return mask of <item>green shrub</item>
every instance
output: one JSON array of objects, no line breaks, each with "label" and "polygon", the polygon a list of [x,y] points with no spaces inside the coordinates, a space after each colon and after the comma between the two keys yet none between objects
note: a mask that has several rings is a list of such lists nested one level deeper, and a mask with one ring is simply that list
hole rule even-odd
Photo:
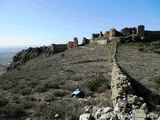
[{"label": "green shrub", "polygon": [[13,98],[12,98],[15,103],[20,103],[21,99],[20,100],[20,96],[16,95],[13,95]]},{"label": "green shrub", "polygon": [[30,94],[31,91],[32,90],[27,87],[23,89],[21,89],[21,93],[22,95],[26,95]]},{"label": "green shrub", "polygon": [[45,84],[44,82],[44,86],[47,88],[59,89],[60,88],[58,82],[53,82],[55,81],[50,82],[52,81],[48,82],[48,80]]},{"label": "green shrub", "polygon": [[47,86],[46,88],[45,84],[41,84],[43,85],[39,85],[34,88],[34,91],[37,92],[46,92],[47,90]]},{"label": "green shrub", "polygon": [[5,106],[8,102],[8,100],[2,96],[0,96],[0,106]]},{"label": "green shrub", "polygon": [[66,95],[67,94],[65,90],[60,90],[58,91],[54,91],[53,90],[52,95],[58,97],[62,97]]},{"label": "green shrub", "polygon": [[101,73],[96,73],[96,75],[91,76],[90,79],[85,82],[85,84],[88,89],[93,92],[102,92],[106,90],[106,89],[110,89],[110,81],[104,77],[105,76]]},{"label": "green shrub", "polygon": [[34,104],[32,101],[28,101],[24,99],[21,101],[21,104],[23,104],[25,109],[27,108],[31,108],[35,105]]},{"label": "green shrub", "polygon": [[12,88],[13,87],[12,83],[7,83],[3,85],[2,88],[4,90],[8,90]]},{"label": "green shrub", "polygon": [[19,118],[19,117],[24,115],[23,109],[24,111],[24,105],[22,104],[11,103],[9,104],[8,104],[2,108],[0,108],[0,112],[2,112],[0,115],[2,115],[2,113],[4,117],[7,118]]},{"label": "green shrub", "polygon": [[30,101],[36,101],[36,99],[31,95],[26,95],[24,98],[25,100]]},{"label": "green shrub", "polygon": [[29,85],[32,89],[33,88],[38,85],[38,81],[31,81],[29,82],[28,83],[28,87]]},{"label": "green shrub", "polygon": [[46,95],[44,99],[45,102],[51,102],[57,99],[56,98],[54,95],[50,94],[48,95]]}]

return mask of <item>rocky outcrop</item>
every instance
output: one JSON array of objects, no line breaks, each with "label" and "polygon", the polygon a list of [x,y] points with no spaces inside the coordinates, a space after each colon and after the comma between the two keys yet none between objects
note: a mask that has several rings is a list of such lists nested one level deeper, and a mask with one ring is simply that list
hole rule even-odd
[{"label": "rocky outcrop", "polygon": [[28,61],[37,57],[41,55],[47,56],[52,54],[55,53],[51,51],[48,47],[44,46],[43,47],[39,47],[33,48],[29,47],[28,49],[24,50],[23,50],[19,52],[13,57],[13,61],[7,69],[7,70],[11,70],[17,68],[22,65]]}]

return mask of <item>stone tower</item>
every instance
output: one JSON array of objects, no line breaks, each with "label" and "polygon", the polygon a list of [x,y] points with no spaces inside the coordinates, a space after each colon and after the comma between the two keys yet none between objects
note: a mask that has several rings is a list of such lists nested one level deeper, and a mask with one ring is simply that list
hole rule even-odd
[{"label": "stone tower", "polygon": [[78,45],[78,38],[76,37],[73,38],[74,42],[74,47],[77,47]]},{"label": "stone tower", "polygon": [[99,38],[102,37],[103,37],[103,35],[102,31],[100,31]]},{"label": "stone tower", "polygon": [[137,28],[137,35],[140,37],[144,37],[144,25],[139,25]]}]

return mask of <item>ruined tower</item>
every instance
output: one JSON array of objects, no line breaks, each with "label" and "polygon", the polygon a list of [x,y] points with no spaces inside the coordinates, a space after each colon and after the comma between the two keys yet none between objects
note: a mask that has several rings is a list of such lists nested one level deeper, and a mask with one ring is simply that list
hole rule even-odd
[{"label": "ruined tower", "polygon": [[144,25],[139,25],[137,28],[137,35],[142,38],[143,36],[144,38]]},{"label": "ruined tower", "polygon": [[78,38],[76,37],[73,38],[74,42],[74,47],[77,47],[78,45]]}]

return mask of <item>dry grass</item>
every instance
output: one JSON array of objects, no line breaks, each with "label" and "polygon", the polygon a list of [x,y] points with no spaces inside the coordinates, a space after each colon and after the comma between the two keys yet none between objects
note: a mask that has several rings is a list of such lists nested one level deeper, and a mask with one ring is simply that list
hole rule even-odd
[{"label": "dry grass", "polygon": [[118,62],[122,68],[124,68],[130,76],[134,79],[138,81],[148,88],[149,89],[159,94],[159,87],[160,87],[155,81],[160,75],[160,54],[154,52],[155,49],[150,49],[153,48],[152,43],[138,43],[140,44],[134,43],[130,43],[128,44],[119,45],[118,50],[118,52],[117,56]]},{"label": "dry grass", "polygon": [[160,103],[160,68],[160,55],[158,51],[159,51],[160,45],[160,41],[153,41],[155,42],[141,43],[133,43],[123,44],[119,45],[118,49],[117,58],[119,64],[123,69],[131,78],[132,87],[134,88],[137,93],[138,96],[140,96],[144,97],[148,105],[150,111],[160,114],[160,107],[159,109]]},{"label": "dry grass", "polygon": [[[85,105],[111,106],[111,98],[110,100],[111,93],[109,89],[107,92],[107,96],[104,92],[98,93],[94,93],[90,92],[88,88],[85,85],[86,80],[97,73],[101,73],[108,79],[110,79],[110,74],[112,69],[112,65],[108,61],[111,57],[113,53],[111,43],[108,45],[100,45],[94,44],[83,47],[79,47],[74,49],[70,49],[64,52],[56,54],[46,58],[47,57],[40,56],[28,62],[24,65],[16,69],[9,71],[0,77],[0,82],[1,82],[0,86],[1,94],[6,98],[7,98],[10,104],[8,104],[12,107],[12,103],[24,104],[26,106],[17,106],[19,111],[17,112],[25,112],[26,116],[37,119],[54,119],[55,112],[56,113],[62,116],[59,119],[69,118],[67,119],[74,120],[78,119],[79,115],[82,111],[81,110]],[[79,86],[85,93],[85,99],[87,99],[87,102],[83,102],[80,104],[77,99],[73,99],[71,96],[72,91],[74,91]],[[16,117],[21,118],[25,117],[25,114],[16,114],[16,108],[15,113],[12,119],[16,119]],[[93,97],[93,99],[88,99],[89,95]],[[0,118],[4,119],[3,116],[8,117],[4,115]],[[10,116],[13,114],[9,112]],[[76,106],[76,109],[73,107]],[[107,97],[108,99],[104,98]]]},{"label": "dry grass", "polygon": [[[107,106],[111,106],[111,92],[108,88],[105,92],[103,87],[100,89],[104,92],[91,92],[84,83],[97,73],[102,73],[109,81],[111,77],[110,74],[112,70],[112,65],[109,61],[113,54],[114,43],[116,39],[106,45],[99,45],[95,43],[88,45],[79,47],[74,49],[70,49],[64,52],[60,53],[47,57],[40,56],[28,62],[24,65],[16,69],[9,71],[0,77],[0,93],[3,97],[2,100],[7,100],[7,105],[0,106],[0,119],[25,119],[26,117],[30,117],[34,119],[45,119],[49,120],[54,119],[54,114],[59,114],[61,119],[78,120],[79,115],[82,113],[82,108],[87,105]],[[160,60],[159,62],[160,56],[158,53],[159,49],[154,47],[154,45],[150,43],[145,44],[143,43],[131,43],[119,45],[118,50],[117,56],[118,62],[122,68],[124,68],[130,76],[140,82],[148,88],[158,94],[160,79]],[[88,101],[82,101],[80,102],[78,98],[72,98],[71,93],[79,86],[85,93],[85,97],[83,98]],[[9,108],[8,113],[2,115],[5,108]],[[17,105],[14,108],[13,105]]]},{"label": "dry grass", "polygon": [[5,72],[0,72],[0,77],[3,73]]}]

